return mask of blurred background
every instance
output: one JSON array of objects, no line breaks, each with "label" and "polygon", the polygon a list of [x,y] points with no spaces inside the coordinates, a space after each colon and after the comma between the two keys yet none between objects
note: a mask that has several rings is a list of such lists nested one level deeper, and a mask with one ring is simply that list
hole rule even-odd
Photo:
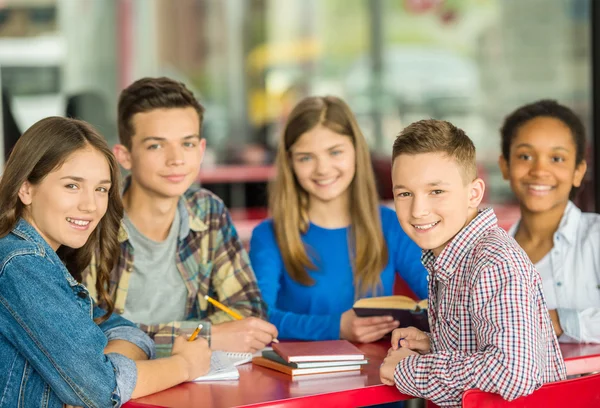
[{"label": "blurred background", "polygon": [[[116,104],[120,90],[142,76],[167,76],[180,80],[190,87],[207,110],[204,131],[209,149],[198,181],[221,196],[230,207],[241,236],[247,236],[256,221],[266,216],[266,184],[274,174],[271,166],[279,133],[292,106],[304,96],[330,94],[344,98],[354,111],[370,145],[382,200],[391,200],[390,155],[394,137],[407,123],[424,118],[446,119],[463,128],[476,143],[480,174],[488,184],[486,202],[496,208],[502,225],[511,225],[518,216],[508,184],[503,181],[497,165],[499,153],[499,128],[505,115],[521,104],[543,98],[553,98],[573,108],[592,131],[592,0],[0,0],[0,83],[2,90],[2,125],[5,155],[20,133],[36,121],[50,115],[68,115],[92,122],[113,145],[116,141]],[[578,204],[586,210],[595,210],[591,170]],[[590,169],[594,164],[590,147]]]}]

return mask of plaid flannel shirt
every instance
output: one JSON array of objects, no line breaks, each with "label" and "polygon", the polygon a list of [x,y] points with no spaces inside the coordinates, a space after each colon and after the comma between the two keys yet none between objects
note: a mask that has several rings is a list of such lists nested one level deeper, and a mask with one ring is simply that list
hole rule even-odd
[{"label": "plaid flannel shirt", "polygon": [[[187,191],[179,201],[178,208],[181,217],[189,218],[189,233],[183,238],[179,237],[176,257],[177,266],[188,292],[184,321],[173,321],[155,325],[137,324],[156,342],[157,356],[164,356],[169,354],[176,335],[189,334],[202,322],[203,326],[200,335],[211,341],[211,325],[233,320],[226,313],[217,309],[204,299],[204,295],[209,295],[244,316],[266,317],[266,306],[262,299],[248,256],[232,223],[229,213],[221,200],[208,190],[195,188]],[[125,308],[130,279],[134,264],[134,253],[126,232],[122,225],[118,238],[121,245],[121,254],[117,266],[112,270],[109,291],[115,303],[115,312],[122,314]],[[98,258],[94,256],[90,266],[84,273],[84,282],[95,298],[95,281]]]},{"label": "plaid flannel shirt", "polygon": [[506,400],[511,400],[531,393],[545,383],[566,379],[566,369],[546,306],[539,274],[514,239],[498,226],[493,209],[485,209],[451,241],[437,258],[429,250],[423,252],[422,260],[429,273],[429,314],[431,353],[407,357],[397,365],[394,377],[397,388],[404,393],[431,400],[441,406],[460,407],[463,392],[473,388],[499,394]]}]

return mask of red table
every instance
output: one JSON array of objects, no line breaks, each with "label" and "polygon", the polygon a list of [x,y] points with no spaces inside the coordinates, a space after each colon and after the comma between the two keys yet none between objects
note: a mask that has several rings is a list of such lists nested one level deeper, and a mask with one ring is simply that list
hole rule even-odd
[{"label": "red table", "polygon": [[379,379],[379,367],[387,352],[390,343],[381,341],[376,343],[357,345],[369,359],[369,363],[360,371],[335,374],[322,374],[318,376],[302,376],[293,379],[285,374],[251,364],[239,366],[240,379],[236,381],[217,381],[210,383],[186,383],[153,395],[128,402],[125,408],[138,408],[155,406],[184,408],[189,407],[239,407],[243,406],[262,407],[280,407],[293,408],[310,406],[322,407],[371,405],[414,398],[402,394],[393,387],[382,385]]},{"label": "red table", "polygon": [[561,350],[566,364],[568,375],[588,373],[600,371],[600,344],[587,344],[563,343],[561,346]]},{"label": "red table", "polygon": [[[292,378],[282,373],[249,364],[239,366],[240,377],[239,381],[217,381],[210,383],[186,383],[162,392],[127,403],[125,408],[164,407],[176,407],[180,408],[195,407],[275,407],[296,408],[310,406],[316,407],[345,406],[364,406],[409,399],[413,397],[402,394],[393,387],[382,385],[379,380],[379,366],[386,355],[389,343],[385,340],[377,343],[357,345],[365,354],[370,362],[361,371],[342,374],[323,374],[319,376]],[[584,344],[562,344],[561,348],[570,374],[600,370],[600,345]]]}]

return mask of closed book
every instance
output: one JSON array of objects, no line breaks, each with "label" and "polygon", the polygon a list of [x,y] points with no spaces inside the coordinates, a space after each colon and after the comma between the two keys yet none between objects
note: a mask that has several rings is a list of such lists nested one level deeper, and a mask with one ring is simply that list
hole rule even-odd
[{"label": "closed book", "polygon": [[396,320],[400,322],[400,327],[408,327],[412,326],[422,331],[429,332],[429,327],[427,309],[427,299],[417,302],[406,296],[398,295],[396,296],[391,296],[367,298],[360,299],[354,303],[353,309],[358,317],[384,316],[391,316]]},{"label": "closed book", "polygon": [[293,368],[307,368],[328,367],[350,365],[354,365],[356,364],[363,365],[368,363],[368,360],[355,360],[333,361],[302,362],[294,363],[296,362],[288,362],[280,356],[273,350],[266,350],[262,352],[262,357],[287,366]]},{"label": "closed book", "polygon": [[289,389],[291,395],[296,396],[305,396],[326,393],[330,393],[334,390],[353,389],[363,388],[368,383],[368,374],[361,370],[348,371],[333,373],[310,374],[291,377]]},{"label": "closed book", "polygon": [[361,364],[356,364],[339,366],[327,367],[301,368],[293,368],[288,366],[263,357],[254,357],[251,363],[275,370],[292,376],[313,374],[326,373],[340,372],[357,370],[361,370]]},{"label": "closed book", "polygon": [[325,361],[364,360],[365,356],[359,349],[346,340],[332,340],[328,341],[296,342],[285,342],[272,344],[273,349],[287,362],[308,362]]}]

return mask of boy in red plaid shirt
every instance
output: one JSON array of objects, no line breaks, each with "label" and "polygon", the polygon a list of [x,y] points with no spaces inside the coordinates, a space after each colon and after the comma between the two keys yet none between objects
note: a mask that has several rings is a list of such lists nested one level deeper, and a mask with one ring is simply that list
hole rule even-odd
[{"label": "boy in red plaid shirt", "polygon": [[485,184],[476,174],[475,147],[466,134],[448,122],[435,120],[423,120],[410,125],[401,132],[394,143],[392,175],[396,212],[402,228],[423,250],[422,261],[429,272],[429,321],[431,333],[424,333],[412,327],[393,330],[392,346],[379,372],[383,383],[396,386],[401,392],[430,400],[441,406],[460,406],[463,392],[473,388],[499,394],[508,401],[530,394],[545,383],[566,379],[566,370],[545,304],[540,276],[518,244],[499,227],[492,209],[477,210],[485,191]]}]

